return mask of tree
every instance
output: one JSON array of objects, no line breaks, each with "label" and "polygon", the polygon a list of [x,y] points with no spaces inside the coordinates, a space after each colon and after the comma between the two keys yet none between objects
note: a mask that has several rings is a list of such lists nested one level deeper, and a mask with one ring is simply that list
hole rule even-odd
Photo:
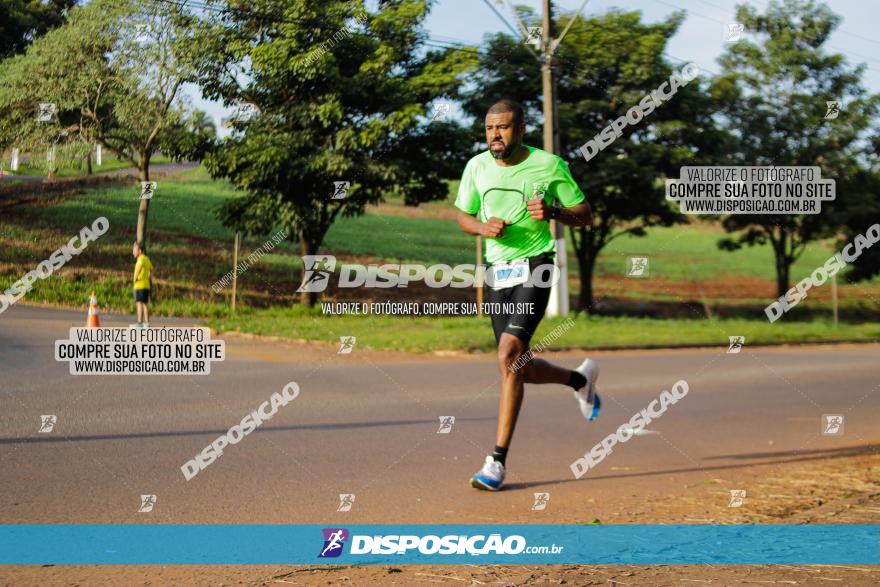
[{"label": "tree", "polygon": [[[841,215],[832,213],[834,207],[858,205],[852,199],[870,196],[868,191],[849,192],[842,189],[848,180],[858,181],[859,171],[850,167],[863,165],[866,136],[880,104],[880,96],[868,94],[860,82],[865,65],[850,68],[842,55],[825,53],[823,46],[841,20],[826,5],[807,0],[772,0],[763,15],[750,6],[737,6],[737,19],[760,44],[745,39],[734,43],[720,59],[723,71],[711,88],[721,107],[723,125],[735,139],[730,155],[732,165],[820,166],[823,178],[837,178],[837,202],[826,202],[820,215],[730,215],[722,221],[729,233],[740,232],[739,237],[722,239],[718,247],[730,250],[769,242],[774,252],[777,294],[782,297],[789,288],[791,265],[797,260],[811,241],[836,234]],[[828,101],[840,101],[839,117],[826,119]]]},{"label": "tree", "polygon": [[164,155],[176,161],[200,161],[214,146],[217,135],[215,126],[212,119],[204,112],[196,110],[176,120],[174,124],[169,124],[162,136],[160,148]]},{"label": "tree", "polygon": [[[466,51],[421,52],[425,34],[421,27],[430,4],[420,0],[382,2],[378,13],[366,13],[360,0],[280,4],[267,0],[256,0],[245,10],[226,5],[205,62],[200,84],[207,97],[253,109],[257,116],[233,121],[234,132],[206,158],[206,167],[216,177],[227,177],[244,194],[228,202],[219,212],[224,224],[251,234],[266,234],[277,224],[285,228],[304,255],[316,255],[330,226],[340,216],[360,216],[367,205],[380,202],[384,194],[401,193],[409,205],[444,198],[449,190],[444,179],[457,176],[471,142],[465,130],[443,122],[428,123],[424,117],[434,99],[456,95],[462,73],[474,63]],[[336,191],[335,182],[348,182],[344,193]],[[313,305],[318,296],[305,294],[304,301]]]},{"label": "tree", "polygon": [[[700,89],[696,80],[678,89],[674,96],[636,124],[623,129],[621,137],[587,162],[577,150],[660,85],[683,67],[673,67],[663,56],[667,42],[675,34],[684,17],[680,12],[657,24],[641,23],[641,13],[612,11],[602,16],[577,20],[560,44],[556,67],[561,156],[569,162],[572,175],[584,191],[594,213],[591,227],[569,229],[580,272],[579,308],[589,312],[595,311],[592,281],[597,257],[610,242],[624,235],[644,236],[646,227],[671,225],[683,219],[665,200],[662,174],[678,174],[678,167],[707,161],[725,142],[711,119],[712,103]],[[538,120],[542,106],[540,66],[520,40],[501,33],[489,38],[485,54],[472,80],[474,89],[468,96],[463,108],[476,118],[474,132],[479,132],[487,108],[500,97],[511,97],[526,106],[532,120]],[[526,9],[520,15],[533,27],[541,23]],[[540,132],[527,132],[526,141],[532,144],[540,144]],[[562,31],[570,17],[562,17],[555,28]]]},{"label": "tree", "polygon": [[[121,15],[118,11],[96,12],[84,16],[85,9],[74,9],[71,21],[64,26],[55,29],[28,46],[26,54],[15,56],[0,63],[0,147],[15,146],[35,154],[55,152],[56,156],[50,160],[47,156],[45,165],[51,179],[54,168],[68,161],[56,147],[65,146],[60,150],[69,154],[78,150],[72,145],[81,144],[87,151],[93,138],[93,129],[83,111],[94,104],[102,86],[101,80],[110,75],[103,56],[112,50],[116,37],[105,33],[110,22]],[[33,157],[34,162],[44,162],[44,157]]]},{"label": "tree", "polygon": [[[93,0],[86,5],[72,9],[67,23],[39,38],[21,55],[0,63],[0,144],[37,148],[58,142],[58,136],[66,137],[66,142],[97,143],[127,159],[137,168],[142,181],[150,180],[150,160],[164,142],[180,142],[180,129],[191,125],[192,114],[181,102],[180,87],[194,78],[202,30],[200,21],[176,4],[135,0],[128,2],[113,0]],[[33,113],[38,103],[53,103],[58,113],[53,125],[38,121]],[[136,239],[145,243],[149,198],[140,201]]]},{"label": "tree", "polygon": [[[837,244],[838,250],[853,241],[857,235],[864,235],[870,227],[880,222],[880,169],[853,169],[851,174],[839,189],[841,194],[846,194],[846,200],[839,213],[842,217],[841,223],[844,227]],[[859,257],[851,264],[851,270],[846,273],[845,279],[853,284],[871,279],[880,274],[880,247],[876,244],[870,248],[863,250]]]},{"label": "tree", "polygon": [[78,0],[0,0],[0,59],[8,57],[23,52],[29,43],[52,28],[59,26],[64,22],[67,11],[75,5]]}]

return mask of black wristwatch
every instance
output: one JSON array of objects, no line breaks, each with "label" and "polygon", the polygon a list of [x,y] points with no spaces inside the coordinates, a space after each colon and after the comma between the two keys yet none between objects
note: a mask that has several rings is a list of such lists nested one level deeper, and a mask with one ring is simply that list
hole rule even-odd
[{"label": "black wristwatch", "polygon": [[557,207],[551,207],[550,210],[550,219],[553,220],[557,219],[561,214],[561,208]]}]

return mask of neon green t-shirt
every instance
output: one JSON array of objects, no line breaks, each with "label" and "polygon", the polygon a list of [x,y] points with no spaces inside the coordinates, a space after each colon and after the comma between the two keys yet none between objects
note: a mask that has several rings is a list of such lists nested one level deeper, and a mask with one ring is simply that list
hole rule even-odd
[{"label": "neon green t-shirt", "polygon": [[536,189],[543,194],[548,204],[568,208],[585,201],[585,196],[573,179],[567,165],[563,159],[555,155],[527,145],[529,156],[517,165],[506,167],[497,164],[489,150],[470,159],[464,170],[455,204],[458,209],[468,214],[477,214],[478,221],[485,222],[492,217],[510,221],[510,225],[506,226],[502,238],[486,238],[485,258],[488,264],[532,257],[554,250],[555,244],[547,221],[534,221],[527,210],[526,198],[530,198]]},{"label": "neon green t-shirt", "polygon": [[[150,289],[150,278],[153,265],[150,260],[143,252],[136,260],[134,272],[134,289]],[[139,279],[137,279],[138,270],[143,268]]]}]

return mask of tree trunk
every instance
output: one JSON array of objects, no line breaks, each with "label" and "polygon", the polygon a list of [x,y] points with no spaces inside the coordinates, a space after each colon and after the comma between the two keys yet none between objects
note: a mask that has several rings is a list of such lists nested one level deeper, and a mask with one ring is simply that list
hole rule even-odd
[{"label": "tree trunk", "polygon": [[589,249],[585,249],[586,253],[585,258],[578,257],[579,276],[580,280],[579,304],[579,308],[589,314],[593,314],[593,306],[594,302],[592,282],[595,265],[595,258],[589,254]]},{"label": "tree trunk", "polygon": [[88,153],[86,157],[87,175],[89,176],[93,175],[92,160],[91,149],[91,145],[88,152]]},{"label": "tree trunk", "polygon": [[[300,239],[301,256],[314,255],[317,253],[319,244],[312,241],[305,236],[301,234]],[[305,291],[301,293],[301,303],[305,304],[310,308],[315,306],[319,298],[318,292],[311,292]],[[303,280],[305,278],[305,272],[308,268],[304,266]]]},{"label": "tree trunk", "polygon": [[780,255],[777,252],[776,259],[777,289],[777,298],[785,295],[789,288],[789,280],[790,266],[784,254]]},{"label": "tree trunk", "polygon": [[780,235],[778,241],[774,242],[773,248],[775,257],[775,264],[777,283],[777,297],[784,296],[789,288],[789,278],[791,262],[786,252],[787,239],[787,235],[784,230],[780,229]]},{"label": "tree trunk", "polygon": [[[146,233],[148,214],[150,199],[140,199],[140,203],[139,207],[136,234],[136,239],[141,245],[145,251],[147,246]],[[142,181],[150,181],[149,176],[149,155],[141,154],[139,157],[139,176]]]},{"label": "tree trunk", "polygon": [[[594,312],[593,286],[592,282],[597,253],[591,239],[593,234],[582,228],[571,228],[571,235],[579,270],[580,290],[578,296],[578,309],[590,314]],[[577,237],[574,236],[577,230]]]}]

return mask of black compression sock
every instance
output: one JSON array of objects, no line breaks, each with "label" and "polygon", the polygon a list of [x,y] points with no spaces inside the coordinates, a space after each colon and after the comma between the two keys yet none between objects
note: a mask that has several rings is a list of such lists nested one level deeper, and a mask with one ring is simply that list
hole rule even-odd
[{"label": "black compression sock", "polygon": [[576,391],[580,389],[586,385],[587,381],[585,377],[580,373],[576,371],[571,371],[569,379],[568,386],[572,387]]},{"label": "black compression sock", "polygon": [[506,459],[508,448],[506,447],[500,447],[496,445],[493,451],[492,455],[494,460],[500,462],[501,464],[506,466]]}]

